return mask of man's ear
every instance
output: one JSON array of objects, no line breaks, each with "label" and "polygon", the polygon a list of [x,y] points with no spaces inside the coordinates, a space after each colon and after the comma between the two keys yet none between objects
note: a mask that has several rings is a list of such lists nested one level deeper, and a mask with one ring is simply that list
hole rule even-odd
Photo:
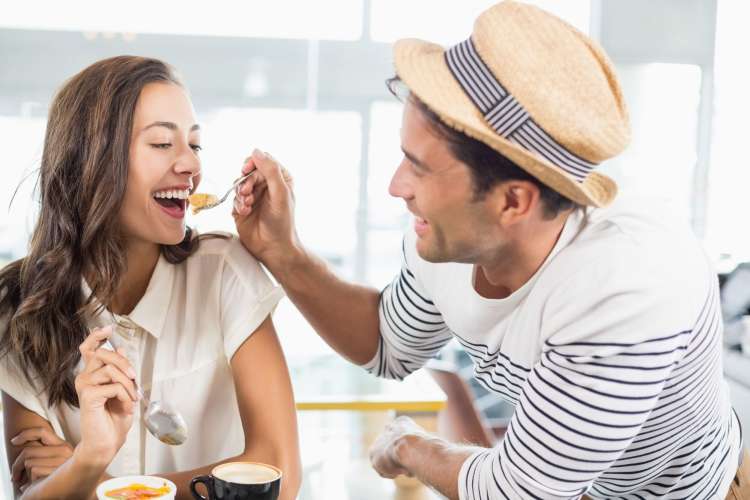
[{"label": "man's ear", "polygon": [[522,180],[513,180],[500,183],[493,189],[492,196],[497,218],[502,224],[508,226],[513,225],[523,220],[528,219],[529,215],[535,212],[540,202],[540,192],[538,187],[530,182]]}]

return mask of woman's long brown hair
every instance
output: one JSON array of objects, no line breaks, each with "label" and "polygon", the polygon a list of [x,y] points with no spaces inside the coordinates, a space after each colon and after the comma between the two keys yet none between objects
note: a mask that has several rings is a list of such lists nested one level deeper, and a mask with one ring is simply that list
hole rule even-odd
[{"label": "woman's long brown hair", "polygon": [[[126,188],[129,165],[129,148],[135,105],[144,86],[155,81],[181,85],[171,68],[160,60],[131,56],[121,56],[100,61],[88,67],[67,81],[54,98],[49,113],[40,170],[40,213],[31,238],[27,256],[10,264],[0,271],[0,317],[7,326],[5,332],[0,331],[0,359],[10,354],[32,387],[47,394],[50,407],[63,402],[78,406],[78,398],[74,387],[73,370],[80,358],[78,347],[88,334],[86,319],[94,296],[103,304],[109,304],[126,267],[123,235],[119,231],[119,212]],[[188,228],[185,238],[179,245],[162,246],[162,253],[170,263],[178,263],[195,251],[199,241]],[[92,291],[91,297],[83,297],[81,284],[84,275]]]}]

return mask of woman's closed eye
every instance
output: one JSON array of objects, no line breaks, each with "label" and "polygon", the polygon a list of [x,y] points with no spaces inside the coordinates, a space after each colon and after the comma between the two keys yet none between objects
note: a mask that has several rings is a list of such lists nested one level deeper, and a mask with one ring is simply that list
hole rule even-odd
[{"label": "woman's closed eye", "polygon": [[[151,146],[158,149],[167,149],[171,147],[173,145],[170,143],[152,143]],[[201,151],[203,149],[201,145],[195,144],[190,144],[190,148],[195,152],[197,153]]]}]

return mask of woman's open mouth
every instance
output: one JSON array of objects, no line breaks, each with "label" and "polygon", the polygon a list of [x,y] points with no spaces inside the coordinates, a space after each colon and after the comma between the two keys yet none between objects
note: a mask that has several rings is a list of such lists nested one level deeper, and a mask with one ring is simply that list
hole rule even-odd
[{"label": "woman's open mouth", "polygon": [[153,197],[155,201],[165,213],[174,218],[181,219],[185,216],[187,201],[187,197],[189,194],[189,190],[185,189],[186,190],[165,190],[154,193]]}]

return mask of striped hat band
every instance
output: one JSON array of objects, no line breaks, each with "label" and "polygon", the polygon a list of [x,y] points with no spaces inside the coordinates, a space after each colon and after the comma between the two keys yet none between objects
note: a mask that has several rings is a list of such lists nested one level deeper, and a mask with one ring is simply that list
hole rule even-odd
[{"label": "striped hat band", "polygon": [[532,153],[537,154],[567,173],[579,182],[583,182],[596,165],[572,153],[553,138],[532,119],[521,103],[510,94],[494,76],[477,52],[473,42],[470,38],[446,50],[445,55],[447,66],[465,93],[480,111],[491,128],[501,136]]}]

